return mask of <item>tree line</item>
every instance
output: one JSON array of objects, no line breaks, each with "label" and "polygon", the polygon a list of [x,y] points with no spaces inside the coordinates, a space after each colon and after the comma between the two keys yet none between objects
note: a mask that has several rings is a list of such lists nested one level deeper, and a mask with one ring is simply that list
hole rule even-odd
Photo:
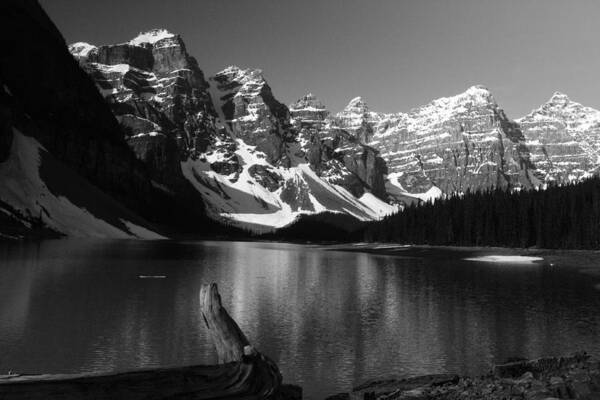
[{"label": "tree line", "polygon": [[600,249],[600,178],[594,177],[579,183],[550,187],[545,190],[533,190],[513,192],[498,189],[471,192],[417,205],[409,205],[403,211],[367,225],[362,232],[362,239],[368,241],[439,245],[482,246]]}]

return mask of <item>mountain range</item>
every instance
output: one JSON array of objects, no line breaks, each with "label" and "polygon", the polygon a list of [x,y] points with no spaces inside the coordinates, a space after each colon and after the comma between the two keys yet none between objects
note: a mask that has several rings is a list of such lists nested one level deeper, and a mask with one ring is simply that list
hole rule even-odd
[{"label": "mountain range", "polygon": [[289,106],[279,102],[261,70],[231,66],[207,78],[179,35],[157,28],[122,43],[97,46],[81,42],[66,46],[63,38],[36,2],[9,0],[1,5],[3,29],[19,40],[3,42],[6,56],[0,63],[0,111],[3,118],[0,139],[0,217],[25,231],[41,226],[62,235],[161,238],[171,230],[210,231],[219,223],[260,233],[287,226],[303,215],[345,214],[362,221],[377,220],[409,204],[430,200],[441,196],[495,188],[521,190],[579,181],[596,173],[600,164],[599,150],[600,111],[580,105],[557,91],[547,102],[520,119],[509,119],[487,88],[476,85],[457,95],[438,99],[405,113],[382,113],[371,110],[361,97],[353,98],[343,110],[333,114],[316,96],[308,93]]}]

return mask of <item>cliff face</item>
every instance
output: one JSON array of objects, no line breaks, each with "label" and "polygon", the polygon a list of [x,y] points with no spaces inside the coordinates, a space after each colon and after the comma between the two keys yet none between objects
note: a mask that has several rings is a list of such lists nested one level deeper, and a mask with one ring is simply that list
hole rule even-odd
[{"label": "cliff face", "polygon": [[233,137],[243,140],[247,145],[256,146],[256,150],[263,152],[268,162],[277,166],[290,167],[292,162],[291,149],[296,141],[296,132],[291,129],[289,111],[287,107],[275,99],[271,89],[262,75],[261,70],[251,69],[243,69],[231,66],[211,77],[211,81],[214,86],[213,91],[214,98],[218,103],[219,112],[230,129]]},{"label": "cliff face", "polygon": [[321,176],[329,182],[344,187],[355,196],[360,197],[368,191],[380,199],[387,200],[387,196],[385,188],[385,176],[387,172],[385,161],[379,156],[379,152],[365,143],[368,136],[365,131],[369,129],[368,125],[357,127],[343,117],[355,110],[352,104],[343,112],[333,118],[320,101],[313,94],[308,94],[290,106],[294,125],[299,129],[302,147],[313,169]]},{"label": "cliff face", "polygon": [[97,91],[93,83],[69,53],[62,37],[37,2],[30,0],[7,0],[0,3],[0,43],[3,49],[3,56],[0,60],[0,114],[2,118],[0,138],[0,194],[1,208],[28,229],[37,225],[46,226],[59,232],[85,236],[107,236],[112,237],[153,236],[142,227],[146,224],[132,210],[147,217],[154,217],[163,199],[156,195],[144,164],[138,160],[123,139],[121,128]]},{"label": "cliff face", "polygon": [[359,97],[355,98],[339,113],[332,115],[326,113],[319,101],[308,95],[289,107],[301,131],[300,136],[311,164],[317,172],[330,181],[348,188],[354,195],[359,195],[367,188],[378,197],[392,202],[405,203],[439,197],[443,192],[447,194],[498,187],[507,189],[530,188],[539,184],[523,134],[517,124],[507,118],[487,89],[479,86],[453,97],[438,99],[409,113],[384,114],[371,111],[365,101]]},{"label": "cliff face", "polygon": [[597,172],[600,165],[600,111],[582,105],[571,100],[564,94],[556,92],[549,100],[540,107],[517,121],[527,139],[526,143],[531,152],[531,158],[544,182],[566,183],[576,181],[592,175]]},{"label": "cliff face", "polygon": [[81,42],[70,45],[68,54],[61,36],[35,1],[7,1],[2,4],[4,58],[1,63],[0,78],[3,86],[0,95],[0,161],[10,159],[15,127],[25,134],[34,136],[49,154],[119,201],[154,220],[202,221],[205,205],[211,218],[260,231],[289,224],[302,214],[345,213],[362,220],[376,219],[397,209],[396,204],[405,204],[469,190],[500,188],[510,190],[529,189],[551,181],[572,182],[597,172],[599,143],[596,138],[600,123],[598,111],[581,106],[558,94],[538,110],[516,122],[509,119],[486,88],[477,85],[458,95],[439,99],[407,113],[384,114],[372,111],[361,97],[355,98],[340,112],[332,115],[315,96],[308,94],[288,107],[279,101],[260,70],[231,66],[207,79],[179,36],[161,29],[147,31],[124,43],[97,46]]},{"label": "cliff face", "polygon": [[[155,182],[180,195],[183,185],[193,186],[195,194],[203,197],[212,218],[257,230],[262,230],[291,223],[299,214],[329,211],[347,213],[363,220],[374,219],[394,209],[381,200],[361,201],[361,196],[374,194],[385,200],[382,175],[376,178],[373,171],[383,171],[381,163],[373,149],[360,145],[345,132],[330,130],[334,140],[315,140],[319,155],[303,146],[303,135],[287,107],[277,100],[260,70],[229,67],[206,80],[194,59],[188,54],[180,37],[163,30],[153,30],[142,34],[127,43],[97,47],[86,43],[74,43],[69,50],[95,81],[98,89],[108,102],[126,134],[126,140],[137,155],[149,168]],[[328,171],[327,179],[314,171]],[[314,164],[307,159],[324,159]],[[334,174],[345,178],[333,179]]]},{"label": "cliff face", "polygon": [[361,98],[353,99],[345,109],[334,118],[338,127],[350,131],[365,144],[378,150],[388,169],[386,188],[391,201],[408,202],[439,197],[443,192],[447,194],[498,187],[507,189],[530,188],[538,184],[525,139],[517,124],[507,118],[488,90],[480,86],[475,86],[456,96],[438,99],[408,113],[386,114],[372,112]]},{"label": "cliff face", "polygon": [[150,168],[153,178],[159,183],[180,191],[184,185],[178,163],[188,155],[204,151],[219,135],[214,121],[216,116],[207,90],[208,85],[195,60],[188,54],[180,37],[163,30],[154,30],[142,34],[127,43],[96,47],[83,42],[70,45],[70,50],[96,82],[99,90],[112,107],[113,111],[127,135],[126,140],[135,151],[139,159],[143,160]]},{"label": "cliff face", "polygon": [[12,124],[24,131],[35,131],[36,138],[56,157],[99,186],[127,202],[133,202],[138,193],[145,194],[150,191],[150,184],[143,166],[133,155],[122,139],[119,126],[88,77],[71,57],[60,34],[36,1],[24,1],[8,0],[1,3],[0,43],[4,53],[0,63],[0,76],[11,97]]},{"label": "cliff face", "polygon": [[582,105],[557,92],[550,100],[526,116],[514,121],[508,118],[487,89],[481,86],[475,86],[458,95],[435,100],[408,113],[387,114],[372,112],[361,98],[353,99],[345,109],[332,118],[338,127],[352,133],[364,143],[378,150],[388,169],[386,187],[390,200],[403,203],[434,198],[445,194],[460,193],[469,190],[485,190],[493,187],[509,190],[529,189],[551,183],[575,182],[597,173],[600,166],[600,111]]}]

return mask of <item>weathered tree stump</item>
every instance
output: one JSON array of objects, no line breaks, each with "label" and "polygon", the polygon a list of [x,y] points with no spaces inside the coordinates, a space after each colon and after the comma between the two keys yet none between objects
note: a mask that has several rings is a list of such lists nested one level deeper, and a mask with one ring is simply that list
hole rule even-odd
[{"label": "weathered tree stump", "polygon": [[[26,400],[59,399],[63,400],[114,399],[140,400],[161,399],[282,399],[280,390],[282,378],[277,366],[269,359],[252,348],[244,334],[222,306],[216,284],[202,286],[200,293],[201,311],[208,330],[217,350],[219,364],[168,368],[146,369],[124,372],[47,375],[10,375],[0,376],[0,400]],[[294,398],[300,398],[302,392],[298,387]]]},{"label": "weathered tree stump", "polygon": [[214,283],[209,285],[202,285],[200,291],[200,307],[203,318],[217,352],[218,360],[219,364],[230,362],[241,361],[245,353],[245,347],[247,355],[251,355],[252,349],[248,340],[234,320],[230,317],[226,310],[222,307],[221,298],[218,292],[217,285]]}]

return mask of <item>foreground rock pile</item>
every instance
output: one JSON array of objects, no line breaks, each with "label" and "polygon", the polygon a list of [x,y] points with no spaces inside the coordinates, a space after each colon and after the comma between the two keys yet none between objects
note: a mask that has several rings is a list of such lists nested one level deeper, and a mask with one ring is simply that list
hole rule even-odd
[{"label": "foreground rock pile", "polygon": [[454,375],[434,375],[403,379],[371,381],[357,387],[350,393],[333,396],[327,399],[378,400],[473,400],[477,399],[496,400],[514,400],[518,399],[537,400],[573,399],[592,400],[600,400],[600,361],[595,360],[584,354],[577,354],[571,357],[557,358],[545,358],[531,361],[523,360],[496,366],[490,375],[478,377],[461,377]]}]

